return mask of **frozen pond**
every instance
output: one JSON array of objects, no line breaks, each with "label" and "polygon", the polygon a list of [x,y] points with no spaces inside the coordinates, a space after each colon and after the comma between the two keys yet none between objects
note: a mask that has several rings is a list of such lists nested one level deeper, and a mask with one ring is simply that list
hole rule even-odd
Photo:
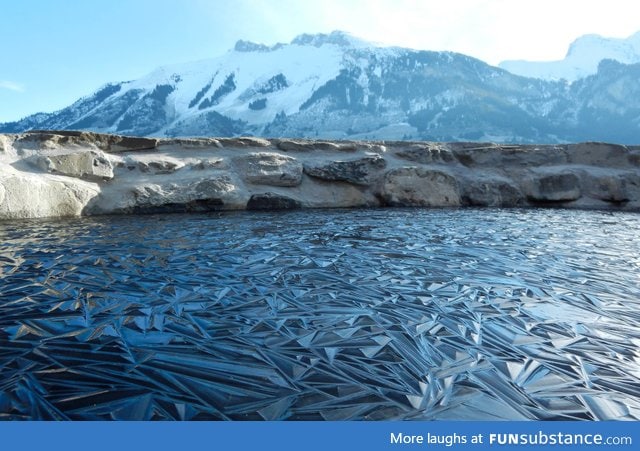
[{"label": "frozen pond", "polygon": [[91,218],[0,223],[0,419],[292,419],[296,420],[403,419],[640,419],[640,214],[551,210],[412,210],[384,209]]}]

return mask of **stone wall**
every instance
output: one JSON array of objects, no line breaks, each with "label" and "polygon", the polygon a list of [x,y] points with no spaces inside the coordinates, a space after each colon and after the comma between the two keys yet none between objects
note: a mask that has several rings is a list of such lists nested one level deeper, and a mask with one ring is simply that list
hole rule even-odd
[{"label": "stone wall", "polygon": [[80,132],[45,131],[13,135],[0,135],[0,219],[109,214],[206,211],[247,209],[254,210],[351,207],[547,207],[640,210],[640,152],[639,148],[601,143],[585,143],[565,145],[499,145],[490,143],[362,142],[245,138],[161,139],[127,137]]}]

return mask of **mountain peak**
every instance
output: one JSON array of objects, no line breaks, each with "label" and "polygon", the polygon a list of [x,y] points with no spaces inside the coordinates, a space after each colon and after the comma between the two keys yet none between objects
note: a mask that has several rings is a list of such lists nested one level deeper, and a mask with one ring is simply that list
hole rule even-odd
[{"label": "mountain peak", "polygon": [[343,47],[354,47],[359,48],[372,46],[372,44],[343,31],[337,30],[327,34],[322,33],[312,34],[303,34],[299,35],[292,40],[290,44],[301,45],[310,45],[315,47],[319,47],[325,45],[335,45]]},{"label": "mountain peak", "polygon": [[575,39],[569,46],[569,48],[566,54],[566,58],[571,58],[578,54],[586,48],[595,46],[599,46],[603,45],[605,41],[603,37],[597,34],[586,34]]},{"label": "mountain peak", "polygon": [[[323,33],[309,34],[301,34],[295,37],[290,43],[290,45],[321,47],[325,45],[333,45],[348,48],[358,48],[373,47],[374,44],[356,37],[346,32],[337,30],[327,34]],[[267,52],[277,50],[286,45],[279,43],[271,46],[244,40],[238,40],[233,48],[237,52]]]},{"label": "mountain peak", "polygon": [[589,34],[581,36],[572,42],[567,53],[566,58],[586,58],[603,55],[611,59],[615,59],[624,63],[632,63],[636,61],[640,52],[640,33],[637,33],[627,38],[607,38],[597,34]]},{"label": "mountain peak", "polygon": [[571,43],[564,59],[555,61],[504,61],[498,66],[518,75],[551,80],[564,79],[571,82],[596,73],[600,62],[605,59],[615,60],[624,64],[632,64],[640,62],[640,31],[627,38],[610,38],[595,34],[587,34],[577,38]]},{"label": "mountain peak", "polygon": [[242,40],[238,40],[234,46],[234,50],[238,52],[265,52],[273,50],[273,48],[263,44],[257,43],[250,41]]}]

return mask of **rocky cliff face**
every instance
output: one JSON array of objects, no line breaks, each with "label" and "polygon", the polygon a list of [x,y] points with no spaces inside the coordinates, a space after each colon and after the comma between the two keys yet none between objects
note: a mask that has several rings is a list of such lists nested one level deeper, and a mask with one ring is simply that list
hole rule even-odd
[{"label": "rocky cliff face", "polygon": [[605,141],[632,144],[640,143],[640,93],[637,83],[640,65],[598,60],[592,74],[571,84],[518,76],[462,54],[378,47],[338,32],[327,35],[303,35],[289,43],[268,47],[240,41],[234,49],[219,58],[188,64],[163,67],[138,80],[110,84],[58,112],[37,114],[12,123],[0,124],[0,133],[19,133],[34,129],[64,129],[159,137],[222,136],[301,137],[316,139],[464,141],[483,141],[529,143],[560,143],[584,141]]},{"label": "rocky cliff face", "polygon": [[234,138],[172,139],[139,138],[81,132],[33,132],[22,134],[0,135],[0,219],[113,214],[238,210],[353,207],[453,207],[472,206],[517,207],[538,206],[624,210],[640,210],[640,148],[612,144],[590,143],[563,145],[499,145],[490,143],[383,142]]}]

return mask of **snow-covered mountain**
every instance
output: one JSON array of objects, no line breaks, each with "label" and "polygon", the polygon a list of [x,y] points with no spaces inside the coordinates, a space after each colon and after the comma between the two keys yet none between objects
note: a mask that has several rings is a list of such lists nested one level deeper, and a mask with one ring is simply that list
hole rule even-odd
[{"label": "snow-covered mountain", "polygon": [[596,73],[600,62],[605,59],[614,60],[626,64],[640,63],[640,31],[625,39],[607,38],[594,34],[585,35],[575,40],[570,46],[565,58],[557,61],[541,61],[510,60],[499,63],[499,67],[518,75],[549,80],[557,80],[564,79],[570,82]]},{"label": "snow-covered mountain", "polygon": [[249,135],[272,137],[299,137],[337,139],[403,139],[517,142],[559,142],[597,140],[640,144],[640,64],[627,65],[607,60],[601,62],[596,73],[571,84],[521,77],[462,54],[377,47],[340,31],[327,34],[301,35],[288,44],[278,44],[271,47],[240,40],[234,48],[220,57],[188,64],[161,67],[139,80],[109,84],[94,93],[55,113],[39,113],[16,122],[0,124],[0,132],[20,132],[32,129],[73,129],[133,135],[170,136],[226,136]]}]

